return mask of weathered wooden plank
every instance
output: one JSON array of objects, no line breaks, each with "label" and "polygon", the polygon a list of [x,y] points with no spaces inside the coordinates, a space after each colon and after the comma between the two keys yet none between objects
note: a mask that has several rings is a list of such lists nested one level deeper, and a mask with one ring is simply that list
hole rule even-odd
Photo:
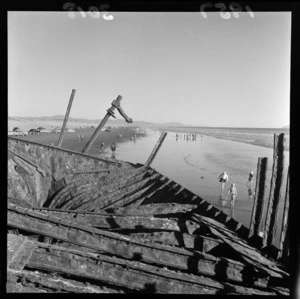
[{"label": "weathered wooden plank", "polygon": [[26,264],[36,247],[36,244],[32,241],[26,238],[11,234],[8,234],[8,244],[7,248],[8,256],[8,267],[9,269],[13,269],[22,270]]},{"label": "weathered wooden plank", "polygon": [[172,273],[176,280],[171,279],[170,275],[164,275],[168,277],[162,275],[163,272],[160,268],[158,273],[156,273],[148,266],[146,271],[139,269],[129,267],[128,263],[124,264],[116,264],[116,259],[114,258],[110,263],[102,258],[97,257],[97,258],[88,257],[51,248],[51,254],[41,250],[35,254],[29,262],[28,267],[59,272],[78,276],[82,279],[93,279],[110,284],[114,286],[124,287],[138,291],[139,290],[144,290],[148,284],[155,286],[155,292],[160,293],[184,293],[207,294],[214,294],[220,288],[210,287],[204,284],[198,285],[194,282],[185,281],[176,273]]},{"label": "weathered wooden plank", "polygon": [[97,195],[97,192],[103,192],[106,190],[119,188],[122,186],[126,185],[127,182],[142,173],[143,173],[144,169],[138,169],[140,170],[126,168],[124,171],[116,170],[112,170],[108,175],[103,178],[103,180],[91,181],[89,176],[81,178],[77,178],[60,190],[52,200],[49,206],[51,208],[57,207],[61,205],[65,202],[69,200],[76,195],[77,191],[85,187],[89,186],[93,186],[93,193]]},{"label": "weathered wooden plank", "polygon": [[110,200],[104,199],[105,200],[102,199],[100,204],[101,205],[97,204],[97,209],[95,210],[100,210],[104,209],[111,208],[118,206],[122,206],[131,201],[137,196],[138,196],[142,193],[135,194],[138,192],[143,188],[147,190],[147,187],[151,187],[155,182],[155,180],[161,175],[156,173],[157,174],[152,175],[152,176],[128,186],[119,191],[123,193],[122,197],[112,198]]},{"label": "weathered wooden plank", "polygon": [[142,188],[147,186],[148,184],[153,182],[153,180],[159,176],[159,174],[155,174],[145,178],[132,182],[123,186],[123,187],[109,193],[99,193],[93,198],[88,202],[84,204],[79,207],[79,210],[92,211],[99,211],[105,208],[106,207],[108,207],[115,202],[117,202],[125,197],[132,195],[136,192],[140,190]]},{"label": "weathered wooden plank", "polygon": [[88,283],[77,281],[69,278],[67,279],[63,278],[58,275],[47,274],[36,270],[35,271],[25,270],[21,271],[13,270],[9,270],[9,274],[13,275],[22,280],[23,282],[25,278],[29,283],[34,284],[36,288],[40,290],[44,288],[49,289],[50,292],[57,292],[80,293],[118,293],[120,292],[112,288],[102,287]]},{"label": "weathered wooden plank", "polygon": [[66,112],[63,123],[61,131],[58,142],[57,147],[61,147],[62,142],[66,127],[69,116],[70,111],[72,106],[72,104],[75,94],[76,90],[74,89],[72,89],[71,95],[69,101]]},{"label": "weathered wooden plank", "polygon": [[153,161],[159,150],[162,144],[165,139],[166,135],[167,137],[167,132],[163,132],[159,138],[159,139],[156,144],[153,150],[150,155],[145,164],[146,167],[149,167]]},{"label": "weathered wooden plank", "polygon": [[267,246],[271,245],[274,239],[276,231],[276,224],[278,213],[278,208],[281,197],[282,182],[284,173],[283,174],[284,166],[284,147],[285,137],[284,132],[280,134],[274,134],[274,144],[273,161],[272,174],[269,199],[266,218],[264,233],[263,241],[263,245]]},{"label": "weathered wooden plank", "polygon": [[266,158],[258,158],[257,171],[256,180],[255,195],[253,205],[250,225],[249,230],[249,238],[253,235],[259,235],[260,229],[262,222],[262,214],[264,205],[265,185],[266,181],[267,163],[268,159]]},{"label": "weathered wooden plank", "polygon": [[283,250],[284,252],[285,250],[284,255],[287,255],[288,248],[287,235],[288,224],[289,206],[289,170],[288,168],[287,180],[285,197],[285,201],[283,213],[282,228],[281,234],[280,237],[279,250],[278,259],[282,257],[283,255]]},{"label": "weathered wooden plank", "polygon": [[[158,231],[144,233],[138,232],[134,230],[125,233],[132,237],[137,238],[144,242],[151,243],[155,242],[168,245],[174,246],[178,246],[184,248],[191,249],[207,253],[214,248],[215,248],[221,244],[224,244],[224,242],[218,239],[202,235],[191,235],[186,233],[170,231],[164,231],[156,232]],[[122,230],[118,230],[118,233],[122,233]]]},{"label": "weathered wooden plank", "polygon": [[[112,202],[108,207],[107,205],[106,210],[109,206],[110,208],[114,207],[118,207],[120,206],[129,205],[133,202],[138,198],[149,191],[150,190],[156,185],[156,182],[151,180],[149,180],[149,181],[145,183],[145,185],[140,188],[135,189],[137,190],[132,189],[126,193],[117,196],[113,199],[111,200]],[[95,209],[95,212],[99,211],[100,212],[104,211],[103,210],[102,208],[100,209]]]},{"label": "weathered wooden plank", "polygon": [[269,259],[262,255],[262,253],[248,244],[231,231],[227,229],[221,224],[209,218],[202,216],[198,216],[199,221],[207,225],[207,226],[214,236],[221,239],[239,253],[240,257],[245,261],[250,264],[257,269],[260,268],[271,276],[275,278],[282,278],[282,282],[284,279],[288,279],[289,275],[287,271],[283,270],[281,265],[274,260]]},{"label": "weathered wooden plank", "polygon": [[180,213],[188,212],[196,208],[197,207],[196,205],[184,204],[179,205],[174,203],[170,203],[168,204],[164,203],[162,204],[157,203],[153,204],[148,204],[137,206],[132,206],[113,208],[105,209],[106,212],[118,215],[138,215],[145,216],[158,215],[162,215]]},{"label": "weathered wooden plank", "polygon": [[[104,229],[104,228],[109,229],[120,228],[127,229],[144,228],[161,230],[165,230],[180,231],[180,228],[176,219],[160,218],[156,218],[152,216],[133,216],[111,215],[105,214],[107,215],[92,213],[86,213],[58,210],[36,209],[32,209],[32,211],[39,211],[46,215],[51,215],[55,217],[61,218],[67,221],[72,221],[76,220],[76,222],[80,223],[86,226],[90,226],[99,228]],[[199,226],[194,226],[195,231]],[[193,231],[192,225],[190,230]]]},{"label": "weathered wooden plank", "polygon": [[[22,208],[16,208],[8,207],[8,224],[13,227],[23,230],[79,245],[85,247],[99,250],[125,258],[143,261],[148,264],[153,264],[170,267],[171,268],[196,273],[203,275],[215,276],[222,280],[235,281],[243,282],[243,273],[250,270],[242,263],[224,258],[219,258],[199,252],[192,252],[179,248],[156,244],[145,244],[127,236],[126,237],[118,234],[97,229],[85,227],[81,224],[71,224],[66,221],[34,212],[28,211],[25,217],[21,212]],[[265,277],[265,271],[259,272],[255,274],[257,279],[252,281],[253,285],[266,286]]]},{"label": "weathered wooden plank", "polygon": [[[39,247],[36,251],[36,254],[32,257],[27,266],[31,268],[45,269],[68,274],[72,274],[84,278],[91,278],[108,283],[109,285],[130,288],[134,290],[161,293],[183,293],[208,294],[227,293],[229,288],[231,293],[238,294],[274,294],[274,292],[248,287],[241,287],[237,285],[225,283],[223,284],[207,277],[193,275],[154,266],[147,265],[140,262],[134,262],[114,257],[85,253],[73,250],[68,250],[55,246],[48,247],[41,243]],[[154,288],[146,288],[151,284]]]}]

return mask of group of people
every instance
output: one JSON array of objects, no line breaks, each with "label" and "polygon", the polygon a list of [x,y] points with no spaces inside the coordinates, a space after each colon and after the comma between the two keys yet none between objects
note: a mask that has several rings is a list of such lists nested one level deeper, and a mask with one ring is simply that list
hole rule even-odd
[{"label": "group of people", "polygon": [[77,137],[78,142],[84,141],[83,140],[84,137],[82,133],[80,136],[80,133]]},{"label": "group of people", "polygon": [[[237,195],[237,189],[234,182],[233,182],[228,190],[228,194],[231,200],[231,205],[234,205],[235,199]],[[228,175],[227,174],[225,170],[223,173],[219,175],[218,179],[221,184],[221,194],[223,194],[223,192],[225,184],[229,179]],[[250,191],[252,187],[252,180],[254,176],[254,174],[252,170],[249,175],[249,177],[247,183],[250,187]]]},{"label": "group of people", "polygon": [[[187,134],[185,134],[183,135],[183,139],[187,141],[196,141],[197,134],[191,133]],[[179,137],[181,139],[182,136],[176,133],[176,141],[177,141]]]}]

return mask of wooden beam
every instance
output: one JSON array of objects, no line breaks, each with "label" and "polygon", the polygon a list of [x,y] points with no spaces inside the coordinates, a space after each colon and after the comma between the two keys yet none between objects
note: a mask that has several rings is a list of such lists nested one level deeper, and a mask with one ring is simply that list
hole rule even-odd
[{"label": "wooden beam", "polygon": [[262,215],[264,204],[265,186],[266,180],[267,164],[268,160],[265,156],[264,158],[258,158],[257,170],[256,183],[255,191],[255,195],[252,212],[250,225],[249,230],[249,238],[253,235],[259,235],[259,231],[261,226],[262,220]]},{"label": "wooden beam", "polygon": [[149,167],[151,163],[152,163],[160,148],[167,134],[167,132],[163,132],[160,137],[153,150],[145,164],[146,167]]},{"label": "wooden beam", "polygon": [[120,104],[120,102],[122,98],[123,97],[119,95],[112,103],[110,108],[107,111],[107,113],[99,125],[96,129],[88,142],[82,151],[82,153],[87,153],[90,149],[100,133],[102,128],[104,127],[110,116],[116,117],[114,115],[114,111]]},{"label": "wooden beam", "polygon": [[284,174],[283,172],[284,168],[284,145],[285,137],[284,132],[280,134],[274,134],[274,143],[273,162],[272,175],[271,180],[270,193],[265,226],[263,244],[265,246],[271,245],[275,237],[276,229],[276,224],[278,213],[278,209],[279,203],[281,196],[282,183]]},{"label": "wooden beam", "polygon": [[[278,258],[281,258],[283,254],[286,255],[289,248],[287,240],[288,219],[289,207],[289,171],[288,169],[287,180],[285,197],[285,201],[283,214],[282,229],[280,238],[279,249],[279,253]],[[284,250],[284,254],[283,252]]]},{"label": "wooden beam", "polygon": [[76,90],[74,89],[72,89],[71,97],[70,97],[68,105],[65,116],[63,124],[59,138],[58,142],[57,147],[61,147],[62,142],[65,131],[66,126],[69,116],[70,111],[72,106],[72,104],[75,94]]}]

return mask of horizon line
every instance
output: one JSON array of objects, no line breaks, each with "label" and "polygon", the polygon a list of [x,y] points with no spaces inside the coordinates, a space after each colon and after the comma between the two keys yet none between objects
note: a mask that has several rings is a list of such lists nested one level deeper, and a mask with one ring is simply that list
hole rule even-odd
[{"label": "horizon line", "polygon": [[[220,126],[200,125],[188,125],[181,123],[177,121],[168,121],[160,123],[156,122],[146,121],[140,120],[136,120],[133,122],[143,122],[155,124],[161,124],[176,123],[180,124],[176,127],[188,127],[215,128],[231,128],[250,129],[255,129],[253,128],[262,129],[289,129],[290,125],[289,123],[288,125],[281,127],[254,127],[234,126],[236,127],[228,126]],[[58,114],[60,115],[48,116],[8,116],[8,118],[52,118],[56,116],[62,116],[64,119],[64,115]],[[101,121],[101,119],[93,119],[76,117],[72,117],[70,116],[69,118],[86,120],[93,121]],[[122,118],[115,117],[117,118],[115,119],[108,119],[112,121],[118,120],[122,120]]]}]

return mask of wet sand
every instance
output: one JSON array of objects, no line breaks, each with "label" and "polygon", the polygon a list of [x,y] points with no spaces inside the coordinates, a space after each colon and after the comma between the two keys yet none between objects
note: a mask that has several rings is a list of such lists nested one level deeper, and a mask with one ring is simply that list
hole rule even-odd
[{"label": "wet sand", "polygon": [[174,127],[163,128],[159,129],[162,131],[164,130],[172,132],[177,132],[183,134],[187,134],[194,133],[201,134],[214,137],[228,140],[241,142],[254,145],[261,146],[269,148],[273,148],[274,137],[274,133],[285,133],[286,142],[285,143],[285,149],[289,151],[289,129],[254,129],[248,128],[242,129],[236,128],[204,128],[182,127],[178,128]]}]

